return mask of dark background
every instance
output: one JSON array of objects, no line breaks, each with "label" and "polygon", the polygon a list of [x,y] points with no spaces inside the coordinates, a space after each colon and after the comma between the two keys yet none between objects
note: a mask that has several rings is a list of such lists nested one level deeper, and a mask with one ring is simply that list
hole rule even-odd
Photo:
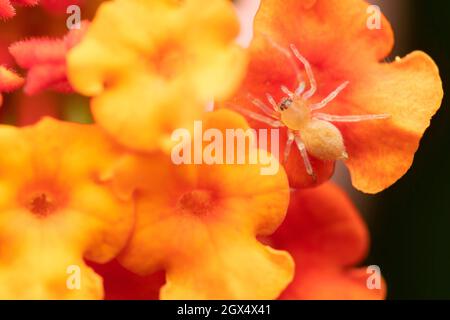
[{"label": "dark background", "polygon": [[[370,216],[369,225],[372,236],[372,245],[371,254],[366,263],[379,265],[388,285],[388,299],[450,299],[450,122],[449,96],[447,94],[440,110],[433,120],[423,139],[410,172],[391,188],[375,196],[370,196],[369,205],[363,211]],[[450,1],[440,0],[425,1],[421,0],[411,0],[403,1],[403,6],[390,12],[383,8],[384,3],[399,2],[403,0],[379,1],[383,11],[391,22],[397,35],[399,30],[402,37],[397,43],[393,56],[403,56],[416,49],[425,51],[433,58],[439,67],[444,84],[444,92],[450,92],[449,82],[450,70]]]}]

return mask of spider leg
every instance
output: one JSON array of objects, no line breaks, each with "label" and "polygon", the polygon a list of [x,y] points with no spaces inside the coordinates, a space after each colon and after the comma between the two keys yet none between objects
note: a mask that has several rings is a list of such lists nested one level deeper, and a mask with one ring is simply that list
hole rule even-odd
[{"label": "spider leg", "polygon": [[286,164],[288,160],[289,154],[290,154],[292,145],[295,139],[295,135],[293,131],[292,130],[288,130],[288,138],[286,142],[286,146],[285,146],[283,163]]},{"label": "spider leg", "polygon": [[287,88],[286,86],[281,86],[281,91],[287,95],[288,97],[292,99],[294,97],[294,93]]},{"label": "spider leg", "polygon": [[267,100],[268,100],[272,107],[273,107],[274,111],[279,112],[280,112],[280,110],[275,100],[272,95],[271,95],[267,93],[266,94]]},{"label": "spider leg", "polygon": [[295,135],[295,140],[298,150],[299,150],[304,162],[307,173],[311,176],[314,182],[317,180],[316,174],[315,173],[313,169],[304,143],[299,135],[297,135],[296,137]]},{"label": "spider leg", "polygon": [[246,109],[242,108],[238,108],[238,111],[247,116],[255,120],[266,124],[270,126],[275,128],[279,128],[284,126],[281,122],[275,119],[272,119],[268,117]]},{"label": "spider leg", "polygon": [[302,56],[294,44],[291,44],[290,47],[295,56],[304,66],[305,70],[310,82],[310,89],[304,93],[303,98],[306,100],[313,96],[317,89],[317,84],[310,64],[306,58]]},{"label": "spider leg", "polygon": [[345,89],[349,83],[349,81],[347,81],[343,83],[327,96],[325,99],[320,102],[316,104],[311,105],[310,109],[313,110],[318,110],[323,108],[329,103],[337,97],[341,91]]},{"label": "spider leg", "polygon": [[381,120],[390,118],[390,114],[384,114],[362,115],[351,115],[347,116],[331,115],[322,113],[318,113],[313,115],[314,118],[330,122],[357,122],[373,120]]},{"label": "spider leg", "polygon": [[286,57],[287,57],[291,64],[296,75],[297,82],[298,84],[302,80],[302,76],[298,66],[294,59],[293,59],[292,55],[290,51],[284,48],[267,35],[264,35],[270,45],[275,49],[281,53]]},{"label": "spider leg", "polygon": [[306,87],[306,86],[305,82],[302,81],[299,85],[294,94],[296,95],[294,96],[300,97],[301,95],[304,91]]},{"label": "spider leg", "polygon": [[273,113],[276,110],[273,110],[269,107],[263,102],[259,99],[255,97],[250,94],[248,94],[248,96],[252,103],[257,107],[263,112],[267,115],[274,118],[278,118],[278,115]]}]

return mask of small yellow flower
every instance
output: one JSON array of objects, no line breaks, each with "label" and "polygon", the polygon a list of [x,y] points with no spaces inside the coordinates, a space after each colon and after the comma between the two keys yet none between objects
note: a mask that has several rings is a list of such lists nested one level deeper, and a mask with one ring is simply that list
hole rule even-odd
[{"label": "small yellow flower", "polygon": [[173,130],[182,127],[191,128],[194,119],[200,118],[205,104],[212,99],[223,100],[234,92],[244,75],[246,59],[243,49],[233,43],[239,31],[238,21],[231,3],[224,0],[188,0],[182,1],[166,0],[154,1],[132,0],[115,0],[101,5],[84,40],[70,52],[68,58],[68,76],[75,90],[92,98],[92,110],[95,120],[119,141],[127,146],[141,150],[150,151],[166,146]]},{"label": "small yellow flower", "polygon": [[[257,236],[267,236],[273,233],[284,219],[289,201],[289,187],[285,172],[281,169],[274,175],[260,175],[262,163],[250,164],[197,165],[193,164],[174,165],[169,156],[159,153],[147,155],[135,155],[124,157],[111,173],[116,192],[126,195],[132,193],[135,199],[136,217],[135,228],[127,246],[118,258],[124,267],[144,277],[162,269],[166,272],[166,282],[160,292],[160,299],[275,299],[293,278],[294,264],[287,252],[276,250],[259,242]],[[223,134],[230,129],[248,130],[248,125],[242,116],[227,109],[204,114],[203,122],[206,130],[214,128]],[[251,147],[246,147],[242,150],[249,157],[258,150]],[[201,151],[208,149],[206,143]],[[227,150],[224,144],[222,154]]]},{"label": "small yellow flower", "polygon": [[117,199],[108,184],[100,180],[104,169],[114,165],[122,151],[114,144],[95,126],[65,123],[48,118],[33,126],[22,128],[0,126],[0,224],[0,299],[101,299],[103,295],[102,278],[84,263],[84,259],[102,264],[114,258],[123,247],[132,230],[133,220],[133,207],[130,199]]}]

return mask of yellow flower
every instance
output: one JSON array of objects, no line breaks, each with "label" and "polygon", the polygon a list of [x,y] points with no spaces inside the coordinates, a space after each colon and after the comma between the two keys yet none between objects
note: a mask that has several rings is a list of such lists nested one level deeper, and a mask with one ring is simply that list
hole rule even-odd
[{"label": "yellow flower", "polygon": [[34,126],[21,129],[7,126],[0,127],[0,241],[0,299],[101,299],[103,295],[102,279],[84,263],[84,258],[99,263],[104,263],[115,257],[124,245],[131,231],[133,222],[133,212],[131,200],[121,200],[115,197],[110,187],[100,180],[103,170],[114,163],[120,153],[119,149],[111,143],[97,127],[60,122],[55,120],[46,119]]},{"label": "yellow flower", "polygon": [[[127,194],[134,191],[136,203],[136,226],[128,246],[119,257],[119,261],[128,269],[140,275],[147,275],[159,270],[166,270],[166,283],[160,291],[160,299],[275,299],[293,278],[294,267],[291,257],[286,252],[275,250],[259,242],[256,236],[266,236],[274,232],[284,219],[289,201],[289,189],[286,175],[282,167],[275,175],[260,175],[261,163],[251,164],[196,165],[192,164],[174,165],[169,156],[160,153],[148,155],[131,156],[123,160],[113,171],[115,189],[121,193]],[[220,110],[212,113],[206,113],[203,122],[205,128],[213,128],[225,134],[227,129],[248,129],[248,125],[242,116],[227,110]],[[245,148],[246,155],[250,157],[257,149]],[[205,143],[203,151],[208,149]]]},{"label": "yellow flower", "polygon": [[225,0],[187,0],[183,1],[167,0],[115,0],[101,5],[83,41],[68,54],[68,78],[76,91],[92,97],[92,110],[95,120],[119,141],[127,146],[146,151],[150,151],[163,147],[167,147],[172,131],[181,127],[187,128],[192,127],[193,120],[200,117],[206,103],[212,99],[223,100],[233,93],[243,78],[246,64],[246,57],[243,50],[234,43],[239,27],[232,4]]}]

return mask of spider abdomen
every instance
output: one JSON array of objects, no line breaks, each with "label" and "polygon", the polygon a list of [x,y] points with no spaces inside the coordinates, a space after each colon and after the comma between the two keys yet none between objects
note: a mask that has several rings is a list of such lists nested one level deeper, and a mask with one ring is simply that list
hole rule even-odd
[{"label": "spider abdomen", "polygon": [[342,135],[338,129],[332,123],[325,121],[314,119],[312,119],[300,132],[301,137],[305,145],[307,152],[313,156],[321,160],[330,161],[347,158],[347,156]]}]

